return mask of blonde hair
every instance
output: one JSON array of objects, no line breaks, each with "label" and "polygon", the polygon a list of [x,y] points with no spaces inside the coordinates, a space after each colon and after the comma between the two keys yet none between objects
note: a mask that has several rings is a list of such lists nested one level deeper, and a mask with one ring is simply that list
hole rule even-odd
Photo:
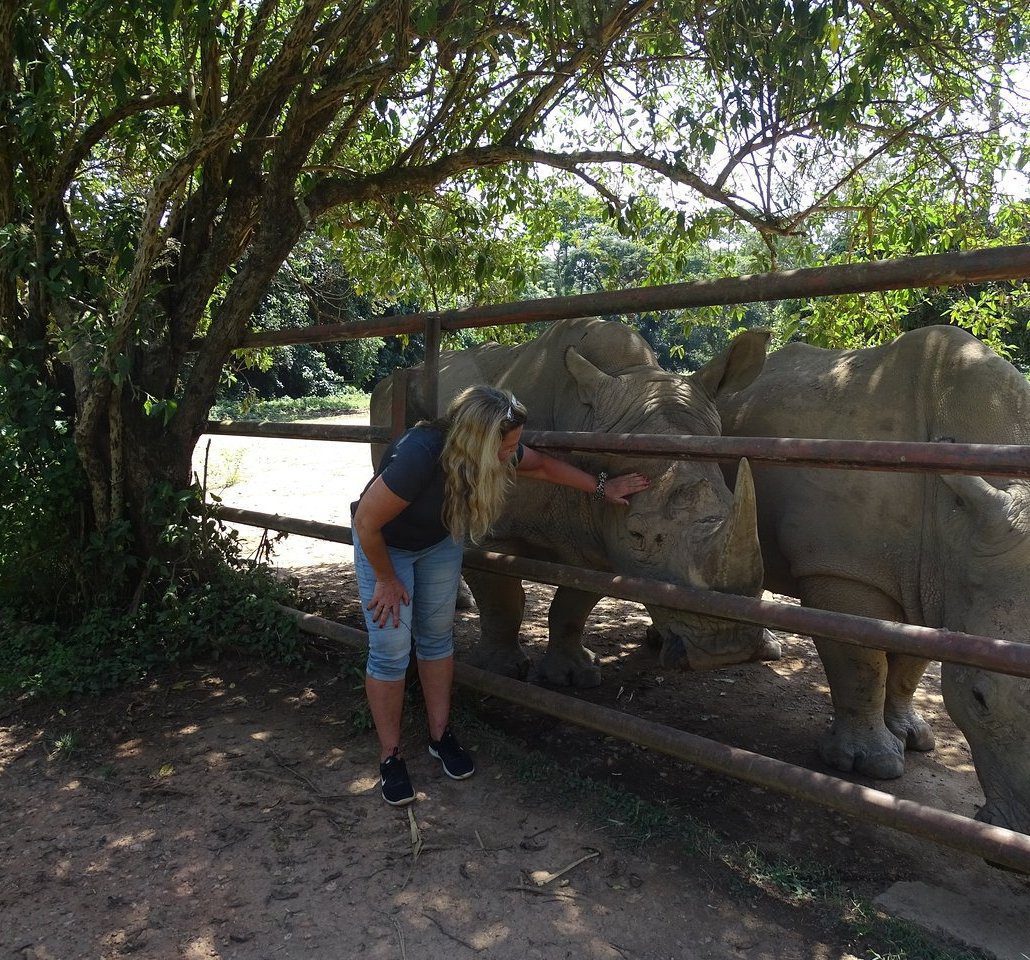
[{"label": "blonde hair", "polygon": [[467,537],[476,544],[484,537],[502,509],[506,497],[514,482],[516,462],[514,458],[502,463],[498,458],[502,437],[526,423],[527,412],[510,392],[485,385],[477,385],[464,390],[450,403],[444,423],[446,438],[440,461],[446,478],[442,521],[458,542]]}]

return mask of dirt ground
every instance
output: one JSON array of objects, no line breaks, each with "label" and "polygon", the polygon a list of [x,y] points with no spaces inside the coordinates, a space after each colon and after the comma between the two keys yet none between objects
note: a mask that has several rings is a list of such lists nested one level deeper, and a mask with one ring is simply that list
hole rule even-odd
[{"label": "dirt ground", "polygon": [[[1030,882],[924,840],[873,826],[471,694],[459,695],[460,732],[479,760],[475,778],[455,784],[427,754],[415,697],[409,705],[405,748],[419,800],[405,812],[386,807],[376,790],[376,747],[363,710],[360,657],[319,642],[310,671],[269,670],[246,663],[203,664],[102,701],[0,706],[0,955],[35,960],[132,957],[183,960],[365,957],[410,959],[480,955],[493,958],[800,958],[992,956],[1013,960],[1030,957]],[[576,694],[588,700],[820,771],[814,741],[831,717],[827,687],[811,643],[786,636],[783,660],[695,675],[663,672],[642,644],[647,615],[639,605],[608,600],[596,609],[586,629],[605,671],[601,687]],[[227,505],[341,523],[370,473],[365,446],[217,437],[198,446],[197,468]],[[866,785],[969,816],[982,800],[966,744],[943,711],[938,669],[932,669],[921,692],[922,708],[937,730],[937,750],[910,756],[901,781]],[[360,626],[348,548],[292,536],[276,545],[276,566],[298,580],[312,611]],[[550,587],[532,586],[524,638],[531,652],[543,650]],[[458,656],[466,655],[476,636],[475,611],[457,617]],[[897,924],[890,917],[915,918],[919,927]]]}]

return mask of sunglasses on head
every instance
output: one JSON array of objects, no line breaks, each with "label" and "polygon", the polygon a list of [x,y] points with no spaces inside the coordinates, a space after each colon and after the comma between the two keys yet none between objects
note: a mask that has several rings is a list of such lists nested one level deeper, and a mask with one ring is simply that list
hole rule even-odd
[{"label": "sunglasses on head", "polygon": [[506,430],[522,422],[522,418],[520,413],[516,412],[514,405],[518,403],[517,399],[512,394],[511,401],[508,406],[505,416],[502,421],[502,428]]}]

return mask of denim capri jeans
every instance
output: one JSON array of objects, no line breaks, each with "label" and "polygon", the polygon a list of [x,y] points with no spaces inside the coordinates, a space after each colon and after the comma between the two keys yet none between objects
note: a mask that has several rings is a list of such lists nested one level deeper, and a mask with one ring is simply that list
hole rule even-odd
[{"label": "denim capri jeans", "polygon": [[413,551],[387,546],[388,552],[396,574],[407,590],[411,603],[400,607],[400,624],[395,628],[390,617],[385,627],[377,625],[367,607],[375,589],[376,577],[354,531],[353,538],[355,565],[362,608],[369,635],[369,651],[366,674],[374,679],[385,681],[401,680],[405,677],[413,638],[418,659],[428,661],[443,659],[453,654],[453,630],[456,601],[463,555],[463,545],[454,541],[450,536],[427,548]]}]

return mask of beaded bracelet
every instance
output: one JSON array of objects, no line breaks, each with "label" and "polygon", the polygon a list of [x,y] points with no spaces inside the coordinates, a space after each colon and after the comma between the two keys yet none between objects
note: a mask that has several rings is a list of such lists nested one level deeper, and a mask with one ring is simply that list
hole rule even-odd
[{"label": "beaded bracelet", "polygon": [[597,476],[597,485],[592,495],[592,499],[596,501],[603,501],[605,498],[605,488],[608,475],[605,471],[601,471]]}]

